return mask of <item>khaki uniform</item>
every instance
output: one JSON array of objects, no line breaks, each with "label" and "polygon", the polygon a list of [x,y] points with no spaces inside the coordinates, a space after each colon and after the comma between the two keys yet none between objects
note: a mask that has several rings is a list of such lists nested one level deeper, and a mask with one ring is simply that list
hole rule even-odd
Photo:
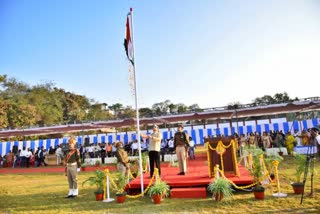
[{"label": "khaki uniform", "polygon": [[174,146],[176,149],[176,154],[177,156],[180,173],[181,173],[185,174],[187,170],[186,160],[187,158],[187,149],[189,146],[189,138],[187,134],[183,132],[176,132],[174,138]]},{"label": "khaki uniform", "polygon": [[118,164],[117,162],[117,167],[118,171],[124,175],[128,175],[129,166],[129,162],[127,152],[122,148],[117,148],[116,154],[117,160]]},{"label": "khaki uniform", "polygon": [[80,154],[78,150],[76,149],[70,151],[69,152],[66,157],[65,162],[66,160],[66,174],[68,179],[69,187],[69,191],[68,195],[69,197],[72,196],[74,197],[78,195],[78,187],[77,172],[77,168],[80,168],[81,164],[80,159]]}]

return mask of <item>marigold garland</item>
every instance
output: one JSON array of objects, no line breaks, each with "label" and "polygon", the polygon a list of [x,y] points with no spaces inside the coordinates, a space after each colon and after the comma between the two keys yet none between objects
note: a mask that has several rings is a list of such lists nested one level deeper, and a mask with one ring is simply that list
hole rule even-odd
[{"label": "marigold garland", "polygon": [[[153,183],[155,177],[158,176],[158,169],[156,168],[155,167],[154,172],[152,178],[151,178],[147,187],[143,192],[138,195],[128,195],[127,193],[126,197],[131,198],[138,198],[144,196],[149,189]],[[117,186],[112,177],[110,174],[108,169],[107,169],[103,172],[105,172],[104,187],[105,190],[106,188],[106,176],[110,176],[109,177],[111,183],[111,186],[114,190],[119,191],[121,191]],[[131,172],[129,172],[129,176],[132,176]],[[106,197],[106,193],[104,193],[104,198]]]}]

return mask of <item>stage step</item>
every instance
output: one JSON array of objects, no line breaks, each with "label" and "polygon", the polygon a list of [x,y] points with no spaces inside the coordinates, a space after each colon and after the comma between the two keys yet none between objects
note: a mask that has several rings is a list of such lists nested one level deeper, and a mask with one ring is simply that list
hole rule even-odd
[{"label": "stage step", "polygon": [[188,188],[172,188],[170,192],[170,198],[206,198],[207,196],[207,192],[205,187],[192,187]]}]

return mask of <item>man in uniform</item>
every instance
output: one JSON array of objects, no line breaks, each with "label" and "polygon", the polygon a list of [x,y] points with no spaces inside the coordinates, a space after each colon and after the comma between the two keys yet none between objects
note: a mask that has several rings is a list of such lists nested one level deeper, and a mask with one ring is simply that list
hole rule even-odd
[{"label": "man in uniform", "polygon": [[126,151],[125,151],[123,147],[123,143],[119,141],[119,142],[116,143],[116,148],[117,148],[116,152],[117,164],[117,169],[119,172],[120,173],[126,176],[128,176],[129,168],[130,167],[129,162],[128,155]]},{"label": "man in uniform", "polygon": [[175,148],[179,166],[180,173],[179,171],[178,175],[185,175],[187,170],[186,162],[187,156],[187,151],[189,147],[189,139],[188,135],[184,132],[183,131],[183,125],[179,125],[178,127],[178,131],[174,136],[174,146]]},{"label": "man in uniform", "polygon": [[78,196],[78,186],[77,173],[78,171],[79,173],[81,164],[80,159],[80,155],[79,151],[75,148],[76,141],[72,136],[69,140],[69,151],[65,159],[66,167],[66,175],[68,179],[69,187],[69,192],[67,197],[65,198],[73,198]]}]

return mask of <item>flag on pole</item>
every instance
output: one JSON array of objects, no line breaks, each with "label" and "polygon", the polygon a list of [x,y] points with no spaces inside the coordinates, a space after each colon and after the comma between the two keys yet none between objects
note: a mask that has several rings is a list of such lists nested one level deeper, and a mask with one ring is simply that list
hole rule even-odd
[{"label": "flag on pole", "polygon": [[127,15],[126,25],[126,29],[124,43],[126,54],[129,61],[134,65],[134,52],[133,48],[132,33],[132,25],[131,27],[132,19],[132,12],[130,9],[130,11]]}]

